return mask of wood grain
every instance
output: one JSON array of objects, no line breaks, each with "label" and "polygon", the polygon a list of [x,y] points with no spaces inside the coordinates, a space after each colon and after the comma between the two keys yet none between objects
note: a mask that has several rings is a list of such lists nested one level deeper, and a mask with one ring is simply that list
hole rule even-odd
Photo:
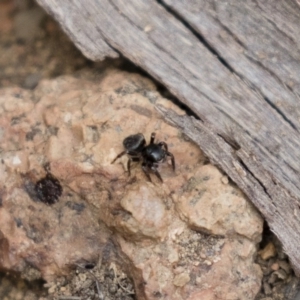
[{"label": "wood grain", "polygon": [[92,59],[102,59],[106,56],[115,57],[120,53],[145,70],[152,76],[164,84],[178,99],[192,110],[199,120],[197,121],[188,117],[178,117],[160,108],[161,112],[199,145],[212,161],[219,165],[242,189],[265,217],[270,227],[281,240],[297,274],[300,275],[300,208],[300,164],[300,121],[300,79],[298,75],[300,68],[299,40],[300,32],[299,24],[300,8],[293,0],[282,1],[268,0],[253,1],[173,0],[157,2],[153,0],[138,1],[134,0],[90,0],[86,2],[81,1],[37,0],[41,5],[58,20],[82,52]]}]

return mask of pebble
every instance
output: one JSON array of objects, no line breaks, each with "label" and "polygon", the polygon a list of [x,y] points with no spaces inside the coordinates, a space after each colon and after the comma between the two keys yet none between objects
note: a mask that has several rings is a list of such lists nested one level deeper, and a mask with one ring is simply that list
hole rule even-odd
[{"label": "pebble", "polygon": [[169,254],[168,257],[169,262],[172,263],[177,262],[179,260],[179,256],[177,251],[175,249],[171,249]]},{"label": "pebble", "polygon": [[25,79],[24,84],[23,82],[23,87],[27,89],[34,89],[38,84],[42,77],[42,75],[38,73],[32,73],[34,74],[29,74]]},{"label": "pebble", "polygon": [[271,265],[271,269],[274,271],[277,271],[279,268],[279,264],[278,263],[274,263]]},{"label": "pebble", "polygon": [[53,294],[54,293],[56,289],[56,285],[52,285],[48,290],[49,295],[50,294]]},{"label": "pebble", "polygon": [[223,176],[221,179],[222,183],[224,184],[228,184],[229,182],[229,180],[227,176]]},{"label": "pebble", "polygon": [[270,258],[275,256],[276,254],[276,250],[274,244],[271,242],[269,242],[265,247],[265,248],[260,251],[259,250],[259,254],[263,260],[268,260]]},{"label": "pebble", "polygon": [[274,272],[274,274],[276,274],[279,279],[284,280],[288,277],[287,276],[286,272],[282,269],[279,270]]},{"label": "pebble", "polygon": [[286,261],[284,261],[280,260],[279,262],[278,260],[279,267],[284,270],[287,274],[290,274],[291,272],[291,268],[290,264]]},{"label": "pebble", "polygon": [[270,284],[274,284],[276,282],[277,278],[278,278],[276,274],[273,273],[275,272],[273,272],[268,279],[268,283]]},{"label": "pebble", "polygon": [[268,295],[272,293],[272,290],[270,286],[267,282],[264,282],[263,285],[264,292],[267,296]]},{"label": "pebble", "polygon": [[111,294],[115,294],[117,292],[118,288],[114,283],[113,286],[112,284],[109,288],[109,291]]},{"label": "pebble", "polygon": [[188,273],[183,273],[179,274],[174,277],[173,284],[178,287],[182,287],[187,284],[190,280],[190,277]]},{"label": "pebble", "polygon": [[205,260],[204,263],[205,264],[209,266],[212,265],[212,262],[208,260]]}]

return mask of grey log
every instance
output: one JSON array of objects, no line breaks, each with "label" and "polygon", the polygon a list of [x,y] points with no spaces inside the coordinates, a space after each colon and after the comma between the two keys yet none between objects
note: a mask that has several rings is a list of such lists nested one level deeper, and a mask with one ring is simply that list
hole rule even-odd
[{"label": "grey log", "polygon": [[300,89],[300,54],[299,48],[300,26],[300,8],[294,0],[232,0],[226,1],[200,0],[167,0],[163,1],[145,0],[97,0],[81,1],[37,0],[41,5],[57,19],[79,48],[88,57],[96,61],[106,57],[115,57],[120,53],[145,70],[169,89],[178,99],[192,110],[199,120],[178,116],[159,108],[166,117],[179,127],[199,145],[212,161],[219,165],[242,189],[261,212],[282,243],[293,265],[297,275],[300,275],[300,186],[300,150],[300,103],[299,99]]}]

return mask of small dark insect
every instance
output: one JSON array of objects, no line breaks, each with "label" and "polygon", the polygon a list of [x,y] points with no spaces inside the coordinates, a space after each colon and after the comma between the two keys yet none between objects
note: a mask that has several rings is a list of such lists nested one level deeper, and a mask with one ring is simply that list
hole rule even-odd
[{"label": "small dark insect", "polygon": [[84,268],[85,266],[85,269],[93,269],[95,266],[96,265],[92,263],[89,263],[85,264]]},{"label": "small dark insect", "polygon": [[56,203],[59,197],[61,196],[62,192],[62,187],[58,179],[55,178],[51,173],[47,173],[47,175],[43,178],[38,181],[35,185],[35,189],[38,199],[46,204],[52,205],[52,204]]},{"label": "small dark insect", "polygon": [[159,164],[167,159],[166,158],[168,155],[171,159],[173,171],[175,171],[175,161],[174,157],[172,153],[168,151],[168,147],[165,142],[161,142],[155,143],[155,133],[152,133],[149,145],[146,145],[146,141],[143,134],[139,133],[126,137],[123,141],[123,145],[126,150],[120,153],[111,163],[113,163],[119,158],[126,154],[129,156],[127,167],[130,176],[130,170],[131,162],[142,162],[142,169],[149,180],[151,182],[150,171],[151,171],[158,177],[161,182],[164,182],[160,174],[157,169]]}]

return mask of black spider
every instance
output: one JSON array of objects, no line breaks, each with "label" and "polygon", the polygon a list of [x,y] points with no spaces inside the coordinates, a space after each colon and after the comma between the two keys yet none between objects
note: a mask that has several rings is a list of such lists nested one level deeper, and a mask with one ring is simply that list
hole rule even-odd
[{"label": "black spider", "polygon": [[171,157],[172,167],[175,172],[175,160],[173,154],[168,151],[168,147],[165,142],[161,142],[155,143],[155,133],[152,133],[149,145],[146,145],[146,141],[143,134],[139,133],[126,137],[123,141],[123,145],[126,150],[117,155],[117,157],[110,163],[113,163],[119,158],[126,154],[129,155],[129,159],[127,165],[128,172],[130,176],[130,167],[132,161],[142,161],[142,169],[150,182],[151,178],[149,173],[150,169],[163,183],[163,179],[157,169],[160,162],[164,162],[167,156]]}]

